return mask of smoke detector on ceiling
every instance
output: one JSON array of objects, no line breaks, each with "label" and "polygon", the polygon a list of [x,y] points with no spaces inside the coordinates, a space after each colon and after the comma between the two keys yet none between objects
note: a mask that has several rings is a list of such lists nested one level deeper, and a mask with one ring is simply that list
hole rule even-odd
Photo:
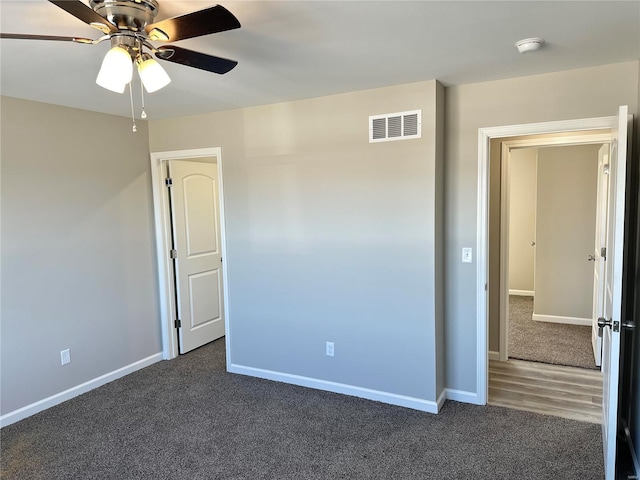
[{"label": "smoke detector on ceiling", "polygon": [[516,47],[520,53],[526,53],[531,51],[535,51],[540,49],[544,42],[544,39],[537,37],[529,38],[521,40],[515,43]]}]

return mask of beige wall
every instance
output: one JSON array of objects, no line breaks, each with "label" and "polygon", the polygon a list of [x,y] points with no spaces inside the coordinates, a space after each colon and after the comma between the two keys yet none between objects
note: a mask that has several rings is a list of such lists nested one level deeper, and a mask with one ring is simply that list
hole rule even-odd
[{"label": "beige wall", "polygon": [[[234,365],[370,389],[434,402],[444,387],[443,234],[443,87],[435,81],[419,83],[183,118],[150,122],[150,147],[155,151],[221,146],[222,154],[228,261],[231,361]],[[368,115],[422,109],[422,139],[368,144]],[[325,340],[335,342],[335,357],[328,359],[324,353]]]},{"label": "beige wall", "polygon": [[477,392],[476,371],[477,286],[475,272],[476,265],[460,263],[460,248],[477,245],[478,128],[487,127],[615,115],[618,105],[629,105],[630,113],[638,114],[638,61],[625,63],[451,87],[447,88],[446,115],[445,209],[446,249],[445,277],[446,349],[447,387],[463,391]]},{"label": "beige wall", "polygon": [[572,146],[539,148],[538,155],[536,250],[534,315],[591,319],[593,304],[593,262],[587,261],[587,257],[594,252],[595,232],[598,152],[601,145]]},{"label": "beige wall", "polygon": [[536,206],[537,148],[532,148],[512,149],[509,158],[509,254],[509,283],[508,287],[510,291],[516,290],[528,292],[534,292],[534,266],[535,250],[531,244],[536,238]]},{"label": "beige wall", "polygon": [[[5,97],[1,97],[1,187],[2,191],[1,272],[1,339],[0,402],[3,415],[161,352],[152,226],[148,139],[146,122],[139,122],[137,134],[131,134],[131,119]],[[71,363],[61,367],[59,352],[70,348]]]}]

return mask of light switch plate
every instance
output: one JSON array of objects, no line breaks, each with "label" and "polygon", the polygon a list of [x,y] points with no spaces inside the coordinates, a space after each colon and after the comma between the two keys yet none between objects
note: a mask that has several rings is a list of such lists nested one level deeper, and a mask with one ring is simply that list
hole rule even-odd
[{"label": "light switch plate", "polygon": [[472,263],[472,258],[473,260],[472,253],[472,248],[465,247],[463,248],[462,249],[462,262],[465,263]]}]

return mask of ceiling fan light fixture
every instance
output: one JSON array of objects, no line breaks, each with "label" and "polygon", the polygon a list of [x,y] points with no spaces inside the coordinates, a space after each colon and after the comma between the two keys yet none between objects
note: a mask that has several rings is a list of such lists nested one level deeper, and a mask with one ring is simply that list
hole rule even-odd
[{"label": "ceiling fan light fixture", "polygon": [[190,39],[241,28],[241,24],[233,14],[221,5],[215,5],[155,22],[159,7],[159,0],[49,0],[49,2],[89,26],[101,31],[104,35],[96,39],[66,36],[0,33],[0,39],[11,39],[42,40],[88,44],[98,44],[109,40],[111,48],[104,57],[96,81],[99,86],[117,93],[124,93],[128,83],[131,97],[131,85],[134,61],[139,71],[142,85],[141,93],[157,91],[172,82],[166,72],[145,50],[153,53],[157,59],[218,74],[225,74],[237,66],[237,61],[170,45],[157,48],[150,41],[177,41]]},{"label": "ceiling fan light fixture", "polygon": [[106,89],[119,93],[123,93],[126,85],[131,81],[133,73],[133,68],[131,56],[127,50],[119,46],[115,46],[109,50],[105,56],[96,81],[97,84]]},{"label": "ceiling fan light fixture", "polygon": [[136,62],[141,80],[147,92],[152,93],[164,87],[170,83],[171,79],[161,65],[147,53],[145,53],[138,57]]}]

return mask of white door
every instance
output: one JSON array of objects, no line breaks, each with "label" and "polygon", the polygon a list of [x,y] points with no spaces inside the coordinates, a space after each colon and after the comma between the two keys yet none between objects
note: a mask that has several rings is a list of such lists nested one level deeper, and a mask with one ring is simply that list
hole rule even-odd
[{"label": "white door", "polygon": [[178,160],[168,162],[169,175],[172,180],[170,191],[172,218],[175,280],[178,320],[177,325],[179,338],[180,354],[185,353],[223,336],[225,332],[223,301],[222,257],[220,236],[217,164]]},{"label": "white door", "polygon": [[602,339],[598,332],[599,328],[597,324],[597,319],[603,316],[604,308],[604,274],[606,255],[606,247],[607,219],[609,176],[609,166],[610,144],[605,144],[599,149],[598,158],[597,203],[596,201],[596,225],[594,251],[590,258],[594,263],[594,280],[592,326],[592,344],[595,362],[597,366],[601,366],[601,355]]},{"label": "white door", "polygon": [[615,474],[619,372],[622,292],[623,243],[624,231],[625,202],[626,159],[627,155],[628,106],[619,107],[617,126],[613,130],[610,161],[609,198],[606,239],[607,257],[604,275],[604,318],[608,325],[603,328],[602,339],[603,405],[603,423],[602,428],[605,471],[605,480],[614,480]]}]

